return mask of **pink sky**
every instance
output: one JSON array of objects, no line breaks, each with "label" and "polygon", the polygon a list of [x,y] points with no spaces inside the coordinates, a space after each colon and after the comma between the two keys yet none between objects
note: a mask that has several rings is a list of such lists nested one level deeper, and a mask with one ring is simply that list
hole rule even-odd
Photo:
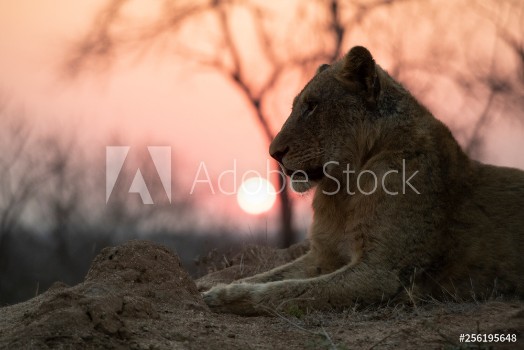
[{"label": "pink sky", "polygon": [[[85,137],[100,142],[116,131],[130,139],[159,140],[173,145],[176,158],[184,165],[183,190],[188,192],[200,162],[204,161],[213,177],[233,166],[233,159],[237,160],[239,177],[249,169],[265,173],[268,146],[250,112],[235,89],[217,74],[192,71],[186,66],[167,55],[161,60],[149,59],[134,66],[117,66],[110,76],[99,77],[87,76],[82,81],[68,83],[57,79],[57,63],[64,53],[67,43],[83,34],[96,10],[103,1],[35,0],[0,0],[0,92],[7,97],[12,106],[21,107],[36,124],[43,127],[63,124]],[[496,164],[524,168],[524,158],[520,151],[524,145],[524,131],[510,123],[501,122],[496,124],[488,140],[485,160]],[[233,196],[208,196],[205,202],[206,210],[216,216],[241,217],[239,221],[245,228],[273,221],[277,215],[274,211],[262,217],[253,217],[240,211]],[[302,227],[307,226],[310,213],[307,209],[309,199],[301,200],[298,222]],[[288,109],[273,120],[273,125],[279,125],[285,120]],[[448,98],[443,90],[443,101]]]},{"label": "pink sky", "polygon": [[[215,186],[219,173],[232,168],[236,159],[239,187],[241,176],[252,169],[265,175],[268,145],[246,106],[234,89],[217,74],[190,72],[187,67],[168,59],[113,69],[111,76],[95,77],[88,75],[78,82],[63,82],[56,77],[58,65],[67,43],[83,34],[100,2],[73,2],[66,0],[56,0],[36,3],[30,0],[23,0],[15,2],[0,0],[0,90],[15,109],[21,108],[33,122],[43,128],[49,127],[79,133],[82,138],[96,142],[104,141],[116,131],[126,140],[152,140],[173,145],[175,161],[183,165],[182,190],[187,197],[200,163],[204,161]],[[201,204],[206,212],[228,222],[239,222],[246,229],[275,221],[276,211],[254,217],[239,210],[235,196],[211,195],[204,184],[197,184],[195,194],[206,201]],[[283,114],[280,123],[286,120]]]}]

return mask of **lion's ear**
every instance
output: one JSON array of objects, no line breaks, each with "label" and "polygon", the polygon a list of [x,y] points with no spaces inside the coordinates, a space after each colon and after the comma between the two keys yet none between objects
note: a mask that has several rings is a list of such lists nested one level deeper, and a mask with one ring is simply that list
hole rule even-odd
[{"label": "lion's ear", "polygon": [[323,64],[318,67],[316,72],[315,75],[320,73],[325,70],[329,68],[331,66],[328,64]]},{"label": "lion's ear", "polygon": [[341,73],[341,78],[352,85],[356,83],[358,84],[358,88],[362,93],[367,103],[376,104],[376,99],[380,90],[379,81],[377,77],[375,62],[370,52],[365,48],[361,46],[354,46],[344,58],[343,67]]}]

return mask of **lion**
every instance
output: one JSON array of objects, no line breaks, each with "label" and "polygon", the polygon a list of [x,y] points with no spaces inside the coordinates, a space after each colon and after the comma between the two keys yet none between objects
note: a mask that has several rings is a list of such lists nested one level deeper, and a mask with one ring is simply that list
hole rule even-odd
[{"label": "lion", "polygon": [[217,285],[202,294],[211,310],[246,315],[265,314],[288,308],[322,310],[395,301],[404,302],[436,299],[447,300],[486,299],[495,296],[520,297],[524,296],[524,172],[517,169],[487,165],[468,158],[446,126],[438,120],[399,83],[376,63],[367,48],[355,46],[337,63],[321,65],[315,75],[294,99],[291,114],[269,147],[270,155],[278,161],[290,179],[292,188],[299,193],[315,189],[313,200],[314,217],[309,233],[310,251],[294,261],[266,272],[225,285]]}]

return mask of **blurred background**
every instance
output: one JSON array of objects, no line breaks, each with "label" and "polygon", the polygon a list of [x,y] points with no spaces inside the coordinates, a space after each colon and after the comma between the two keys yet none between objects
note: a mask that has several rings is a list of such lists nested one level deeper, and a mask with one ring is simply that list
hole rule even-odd
[{"label": "blurred background", "polygon": [[[340,59],[354,44],[368,47],[379,64],[402,83],[440,119],[447,124],[466,151],[475,159],[499,165],[524,168],[524,3],[519,0],[306,0],[302,1],[208,0],[104,0],[77,2],[65,0],[0,0],[0,306],[25,300],[45,291],[57,279],[72,285],[82,280],[93,257],[104,247],[137,238],[158,241],[177,251],[189,272],[196,277],[218,264],[228,265],[225,256],[250,243],[285,247],[304,238],[311,218],[310,195],[299,196],[287,190],[274,195],[239,195],[237,190],[246,178],[268,179],[277,190],[284,185],[267,153],[269,143],[289,114],[292,100],[320,64]],[[109,147],[130,147],[108,196],[106,178]],[[170,197],[149,147],[170,147],[169,160],[162,164],[170,170]],[[139,190],[147,189],[154,204],[144,204]]]}]

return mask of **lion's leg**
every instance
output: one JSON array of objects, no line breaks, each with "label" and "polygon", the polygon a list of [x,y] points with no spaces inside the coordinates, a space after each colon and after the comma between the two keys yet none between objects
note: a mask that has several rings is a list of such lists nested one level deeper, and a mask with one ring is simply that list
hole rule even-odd
[{"label": "lion's leg", "polygon": [[284,280],[287,279],[291,279],[306,278],[320,275],[320,269],[317,265],[314,255],[311,251],[291,262],[265,272],[239,280],[235,282],[252,283],[260,283]]},{"label": "lion's leg", "polygon": [[391,271],[369,267],[364,262],[354,266],[346,266],[332,273],[315,278],[287,280],[265,283],[248,284],[248,283],[217,286],[204,294],[204,299],[210,308],[217,312],[228,312],[245,315],[269,313],[273,310],[284,310],[294,307],[314,309],[329,309],[335,307],[343,307],[350,306],[357,301],[364,303],[372,303],[390,299],[397,294],[401,287],[396,274]]}]

